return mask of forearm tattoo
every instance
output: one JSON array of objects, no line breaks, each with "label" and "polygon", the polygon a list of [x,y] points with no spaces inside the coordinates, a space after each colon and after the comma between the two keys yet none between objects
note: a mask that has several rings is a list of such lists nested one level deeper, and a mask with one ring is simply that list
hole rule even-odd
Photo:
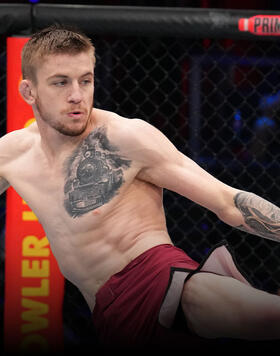
[{"label": "forearm tattoo", "polygon": [[280,242],[280,210],[278,207],[264,199],[252,193],[244,192],[240,192],[235,196],[234,201],[236,206],[242,214],[244,218],[246,225],[237,226],[237,228],[243,231],[247,232],[269,239]]},{"label": "forearm tattoo", "polygon": [[78,217],[103,205],[109,202],[112,198],[118,194],[120,188],[124,182],[124,177],[123,172],[131,166],[131,161],[121,157],[118,153],[118,148],[112,145],[107,138],[105,128],[100,128],[90,133],[66,162],[66,177],[64,191],[64,205],[66,210],[71,217]]}]

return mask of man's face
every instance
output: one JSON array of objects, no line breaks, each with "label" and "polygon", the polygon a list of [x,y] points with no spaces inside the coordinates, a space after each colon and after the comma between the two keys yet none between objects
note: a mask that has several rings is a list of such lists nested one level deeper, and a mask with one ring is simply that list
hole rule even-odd
[{"label": "man's face", "polygon": [[80,135],[84,132],[88,125],[93,105],[94,83],[94,76],[93,59],[90,52],[84,52],[76,55],[60,54],[47,56],[42,63],[37,68],[36,74],[37,82],[35,86],[35,109],[42,120],[54,129],[66,136],[76,136]]}]

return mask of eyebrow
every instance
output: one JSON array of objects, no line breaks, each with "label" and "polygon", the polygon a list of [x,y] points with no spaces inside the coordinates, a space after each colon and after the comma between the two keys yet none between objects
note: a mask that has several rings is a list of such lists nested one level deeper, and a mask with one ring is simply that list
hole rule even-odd
[{"label": "eyebrow", "polygon": [[[54,79],[59,79],[57,78],[66,79],[69,77],[67,75],[56,73],[58,74],[55,74],[47,78],[48,81]],[[87,76],[89,76],[93,77],[93,73],[92,72],[88,72],[80,76],[80,78]]]}]

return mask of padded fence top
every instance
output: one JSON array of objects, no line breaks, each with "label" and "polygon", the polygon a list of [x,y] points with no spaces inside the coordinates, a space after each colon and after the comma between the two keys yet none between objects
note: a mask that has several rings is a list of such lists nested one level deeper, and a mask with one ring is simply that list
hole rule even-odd
[{"label": "padded fence top", "polygon": [[[54,22],[74,25],[91,35],[95,34],[128,36],[163,37],[210,38],[214,38],[251,39],[256,36],[248,31],[240,31],[238,26],[239,20],[243,18],[247,19],[255,15],[280,15],[280,12],[270,11],[234,10],[185,8],[122,6],[67,5],[61,4],[5,4],[0,4],[0,34],[13,35],[30,34],[36,30],[53,24]],[[276,40],[271,36],[261,36],[268,40]]]}]

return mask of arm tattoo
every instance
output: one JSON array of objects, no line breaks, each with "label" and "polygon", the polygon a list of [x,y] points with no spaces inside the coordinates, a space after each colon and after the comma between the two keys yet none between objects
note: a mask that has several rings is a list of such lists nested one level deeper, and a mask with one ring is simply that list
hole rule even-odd
[{"label": "arm tattoo", "polygon": [[246,226],[242,225],[237,227],[240,230],[260,236],[269,239],[280,242],[280,210],[278,207],[264,199],[252,193],[244,192],[239,192],[234,199],[235,205],[243,215]]},{"label": "arm tattoo", "polygon": [[123,171],[131,166],[131,161],[123,158],[118,154],[118,149],[110,143],[106,135],[105,128],[102,127],[95,130],[88,135],[66,162],[66,177],[64,189],[64,205],[66,210],[71,217],[78,217],[103,205],[109,202],[112,198],[118,194],[120,188],[124,182]]}]

